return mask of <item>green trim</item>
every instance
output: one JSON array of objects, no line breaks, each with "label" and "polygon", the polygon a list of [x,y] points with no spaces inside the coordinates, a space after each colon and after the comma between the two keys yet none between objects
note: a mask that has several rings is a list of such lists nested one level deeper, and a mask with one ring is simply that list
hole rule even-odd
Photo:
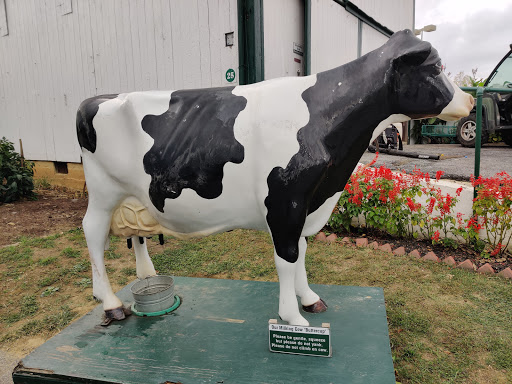
[{"label": "green trim", "polygon": [[263,0],[238,0],[237,4],[238,12],[238,28],[239,50],[239,85],[255,83],[264,80],[264,41],[263,18]]},{"label": "green trim", "polygon": [[378,22],[359,8],[350,1],[348,0],[332,0],[342,6],[351,14],[356,17],[364,23],[368,25],[388,37],[390,37],[394,32],[388,28]]},{"label": "green trim", "polygon": [[304,23],[304,42],[305,48],[304,67],[304,71],[306,76],[311,75],[311,0],[305,0],[304,9],[305,22]]},{"label": "green trim", "polygon": [[145,312],[137,311],[135,307],[135,303],[132,304],[131,309],[132,313],[138,316],[142,317],[146,316],[150,317],[163,315],[171,312],[175,310],[180,306],[181,302],[179,295],[175,295],[174,298],[174,304],[170,307],[164,310],[153,312]]}]

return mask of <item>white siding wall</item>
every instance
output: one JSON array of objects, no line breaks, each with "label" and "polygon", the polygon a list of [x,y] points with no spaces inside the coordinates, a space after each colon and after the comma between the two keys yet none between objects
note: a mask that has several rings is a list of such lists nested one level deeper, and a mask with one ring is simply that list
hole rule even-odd
[{"label": "white siding wall", "polygon": [[311,6],[311,73],[316,73],[342,65],[357,58],[358,36],[358,19],[352,15],[345,11],[343,7],[331,0],[313,0]]},{"label": "white siding wall", "polygon": [[[25,156],[33,160],[81,161],[75,130],[75,116],[78,105],[85,98],[100,94],[156,89],[174,89],[219,86],[238,83],[237,0],[45,0],[5,0],[9,34],[0,38],[0,136],[6,136],[18,146],[18,139],[22,138]],[[226,83],[225,71],[233,67],[237,77],[234,83]],[[225,47],[225,35],[234,31],[235,43],[233,47]]]},{"label": "white siding wall", "polygon": [[[311,0],[311,73],[316,73],[344,64],[357,58],[359,28],[358,23],[358,18],[347,12],[345,8],[331,0]],[[355,5],[382,25],[394,31],[413,28],[413,0],[351,0]],[[363,22],[361,40],[361,54],[363,55],[387,42],[388,37]]]},{"label": "white siding wall", "polygon": [[[297,69],[303,76],[304,72],[304,57],[293,53],[293,42],[297,43],[304,47],[304,0],[265,0],[263,5],[264,19],[264,53],[265,79],[287,76],[297,76]],[[300,63],[295,62],[294,58],[300,60]]]},{"label": "white siding wall", "polygon": [[364,55],[369,52],[383,45],[389,38],[368,25],[363,24],[362,29],[361,54]]},{"label": "white siding wall", "polygon": [[353,4],[380,23],[395,32],[404,29],[413,29],[413,20],[414,0],[351,0]]}]

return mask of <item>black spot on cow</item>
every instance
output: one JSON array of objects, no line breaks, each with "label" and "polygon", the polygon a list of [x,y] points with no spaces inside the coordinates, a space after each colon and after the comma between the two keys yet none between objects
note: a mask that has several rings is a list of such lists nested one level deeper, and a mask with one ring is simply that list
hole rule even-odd
[{"label": "black spot on cow", "polygon": [[166,197],[173,199],[178,198],[184,188],[191,188],[200,196],[207,199],[214,199],[222,193],[223,166],[228,162],[239,164],[244,160],[244,148],[234,137],[234,123],[239,113],[245,108],[247,101],[244,97],[233,95],[233,87],[207,89],[174,91],[171,95],[168,110],[160,115],[146,115],[142,121],[142,127],[154,140],[154,144],[144,157],[143,161],[145,172],[151,176],[149,195],[152,202],[159,211],[163,212]]},{"label": "black spot on cow", "polygon": [[100,104],[106,101],[117,97],[117,94],[112,94],[108,95],[103,95],[97,96],[84,100],[81,104],[77,112],[76,121],[76,126],[78,141],[81,148],[85,148],[91,152],[94,153],[96,149],[96,142],[97,138],[95,129],[92,123],[92,121],[98,111]]},{"label": "black spot on cow", "polygon": [[411,31],[398,33],[387,44],[376,51],[348,64],[318,74],[316,84],[303,92],[302,97],[307,105],[310,115],[309,123],[298,131],[297,137],[300,147],[298,153],[292,157],[286,168],[275,167],[266,179],[270,191],[264,202],[268,210],[267,218],[277,254],[289,262],[295,262],[298,257],[298,243],[307,216],[315,211],[337,192],[342,191],[358,161],[370,142],[373,131],[379,123],[393,114],[406,114],[416,116],[439,114],[452,98],[454,91],[450,84],[446,84],[441,76],[437,53],[429,44],[412,37]]}]

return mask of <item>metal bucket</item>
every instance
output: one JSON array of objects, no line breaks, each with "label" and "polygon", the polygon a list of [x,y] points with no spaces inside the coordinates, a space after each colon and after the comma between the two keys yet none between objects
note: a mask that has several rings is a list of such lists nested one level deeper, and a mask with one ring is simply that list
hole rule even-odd
[{"label": "metal bucket", "polygon": [[175,302],[174,287],[174,279],[170,276],[160,275],[162,276],[151,276],[137,282],[131,287],[131,291],[135,300],[134,307],[138,312],[147,313],[153,313],[167,310],[173,306]]}]

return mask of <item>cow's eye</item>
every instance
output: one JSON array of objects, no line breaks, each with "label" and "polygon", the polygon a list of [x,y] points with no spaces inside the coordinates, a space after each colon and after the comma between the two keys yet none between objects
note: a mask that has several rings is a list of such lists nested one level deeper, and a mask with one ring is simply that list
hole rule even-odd
[{"label": "cow's eye", "polygon": [[441,61],[438,61],[435,65],[436,71],[439,73],[441,73],[443,68]]}]

